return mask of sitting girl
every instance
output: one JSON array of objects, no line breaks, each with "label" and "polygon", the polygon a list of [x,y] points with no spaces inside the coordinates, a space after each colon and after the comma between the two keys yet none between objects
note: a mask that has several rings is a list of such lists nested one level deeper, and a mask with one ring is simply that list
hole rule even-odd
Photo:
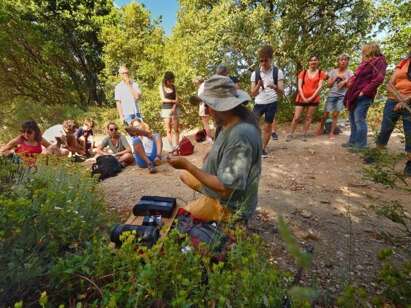
[{"label": "sitting girl", "polygon": [[150,173],[156,173],[155,165],[161,163],[161,155],[163,146],[161,136],[158,134],[153,134],[150,129],[148,125],[139,119],[135,119],[131,121],[131,126],[126,128],[126,131],[132,136],[132,140],[134,152],[134,158],[137,165],[141,168],[148,168]]},{"label": "sitting girl", "polygon": [[34,120],[30,120],[23,123],[21,129],[21,135],[18,136],[10,141],[4,146],[0,150],[0,155],[6,156],[15,154],[22,159],[24,163],[30,166],[35,166],[37,156],[42,153],[43,150],[42,145],[46,148],[50,147],[50,143],[43,138],[39,128],[37,124]]}]

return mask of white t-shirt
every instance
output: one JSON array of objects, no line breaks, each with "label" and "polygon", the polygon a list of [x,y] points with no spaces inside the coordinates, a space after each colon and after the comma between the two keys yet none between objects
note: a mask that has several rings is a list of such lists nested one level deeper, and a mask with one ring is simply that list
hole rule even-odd
[{"label": "white t-shirt", "polygon": [[59,124],[52,126],[46,130],[43,134],[43,138],[48,141],[48,142],[53,144],[57,142],[58,141],[54,138],[57,137],[61,137],[66,135],[65,131],[64,130],[63,125]]},{"label": "white t-shirt", "polygon": [[[123,116],[128,115],[140,113],[139,110],[138,101],[136,101],[130,89],[123,80],[120,83],[116,85],[115,90],[115,100],[121,102],[121,104],[123,112]],[[136,92],[141,93],[139,87],[136,82],[135,83],[133,80],[132,87]]]},{"label": "white t-shirt", "polygon": [[[264,71],[260,68],[260,75],[264,85],[264,89],[263,90],[260,86],[259,93],[255,98],[255,103],[258,104],[267,104],[275,102],[278,100],[278,96],[276,91],[266,86],[268,85],[272,85],[274,84],[272,67],[269,71]],[[279,69],[278,70],[278,81],[283,80],[284,78],[283,72]],[[251,76],[251,82],[255,82],[255,71],[254,71]]]}]

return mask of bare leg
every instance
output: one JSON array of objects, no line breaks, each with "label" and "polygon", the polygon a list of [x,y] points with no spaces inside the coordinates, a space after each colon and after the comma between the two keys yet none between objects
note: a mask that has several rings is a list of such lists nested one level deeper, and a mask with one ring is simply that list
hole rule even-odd
[{"label": "bare leg", "polygon": [[291,125],[291,129],[290,134],[293,135],[297,127],[298,123],[298,121],[300,118],[304,108],[303,106],[296,106],[295,109],[294,116]]},{"label": "bare leg", "polygon": [[157,135],[155,138],[156,147],[157,151],[157,156],[160,157],[161,157],[163,147],[163,143],[160,135]]},{"label": "bare leg", "polygon": [[308,110],[306,116],[304,127],[304,135],[306,135],[310,127],[312,121],[313,115],[317,107],[318,106],[311,106],[307,108],[309,109]]},{"label": "bare leg", "polygon": [[134,158],[132,154],[130,153],[126,153],[117,158],[118,160],[123,166],[131,165],[134,164]]},{"label": "bare leg", "polygon": [[178,145],[180,140],[179,131],[179,121],[178,117],[174,116],[173,115],[172,122],[174,132],[176,145]]},{"label": "bare leg", "polygon": [[271,133],[272,124],[270,123],[264,123],[263,128],[263,147],[264,151],[265,149],[268,144],[270,139]]},{"label": "bare leg", "polygon": [[329,112],[324,112],[322,117],[321,118],[319,126],[317,130],[317,136],[321,136],[323,133],[324,126],[325,122],[327,119],[329,115]]},{"label": "bare leg", "polygon": [[174,148],[174,146],[172,140],[172,131],[171,122],[171,118],[168,118],[164,119],[164,125],[166,132],[168,142],[171,147]]},{"label": "bare leg", "polygon": [[277,128],[276,125],[276,119],[274,119],[272,124],[271,129],[272,133],[276,133]]},{"label": "bare leg", "polygon": [[332,119],[333,117],[332,122],[332,124],[329,136],[330,138],[334,138],[335,136],[335,130],[337,126],[338,116],[339,116],[339,112],[333,112]]}]

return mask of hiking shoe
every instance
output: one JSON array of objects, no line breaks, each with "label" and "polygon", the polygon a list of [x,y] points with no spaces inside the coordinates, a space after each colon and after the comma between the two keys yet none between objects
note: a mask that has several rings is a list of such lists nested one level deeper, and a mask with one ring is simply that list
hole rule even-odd
[{"label": "hiking shoe", "polygon": [[268,156],[268,154],[266,150],[264,149],[263,148],[261,157],[263,158],[267,158]]},{"label": "hiking shoe", "polygon": [[286,138],[286,142],[289,142],[295,137],[291,134],[289,134]]},{"label": "hiking shoe", "polygon": [[272,140],[278,140],[278,136],[276,132],[272,132],[271,136],[272,138]]},{"label": "hiking shoe", "polygon": [[370,155],[366,155],[363,160],[364,163],[367,164],[372,164],[376,162],[376,161],[375,157],[374,157]]},{"label": "hiking shoe", "polygon": [[342,147],[347,148],[352,148],[354,145],[351,143],[348,142],[346,143],[341,144]]},{"label": "hiking shoe", "polygon": [[408,160],[404,169],[404,175],[407,177],[411,177],[411,160]]},{"label": "hiking shoe", "polygon": [[149,173],[152,174],[156,173],[157,172],[156,168],[153,163],[154,162],[150,162],[147,167],[148,167]]}]

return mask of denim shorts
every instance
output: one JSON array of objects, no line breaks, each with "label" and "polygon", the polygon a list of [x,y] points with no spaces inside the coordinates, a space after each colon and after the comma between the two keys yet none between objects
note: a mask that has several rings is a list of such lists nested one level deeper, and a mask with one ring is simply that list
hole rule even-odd
[{"label": "denim shorts", "polygon": [[328,97],[326,103],[325,110],[323,111],[328,112],[342,112],[344,108],[344,96],[339,96],[337,97]]},{"label": "denim shorts", "polygon": [[263,113],[264,115],[264,121],[269,124],[273,123],[277,109],[277,102],[272,102],[274,103],[264,104],[255,104],[253,111],[258,120],[260,118]]}]

